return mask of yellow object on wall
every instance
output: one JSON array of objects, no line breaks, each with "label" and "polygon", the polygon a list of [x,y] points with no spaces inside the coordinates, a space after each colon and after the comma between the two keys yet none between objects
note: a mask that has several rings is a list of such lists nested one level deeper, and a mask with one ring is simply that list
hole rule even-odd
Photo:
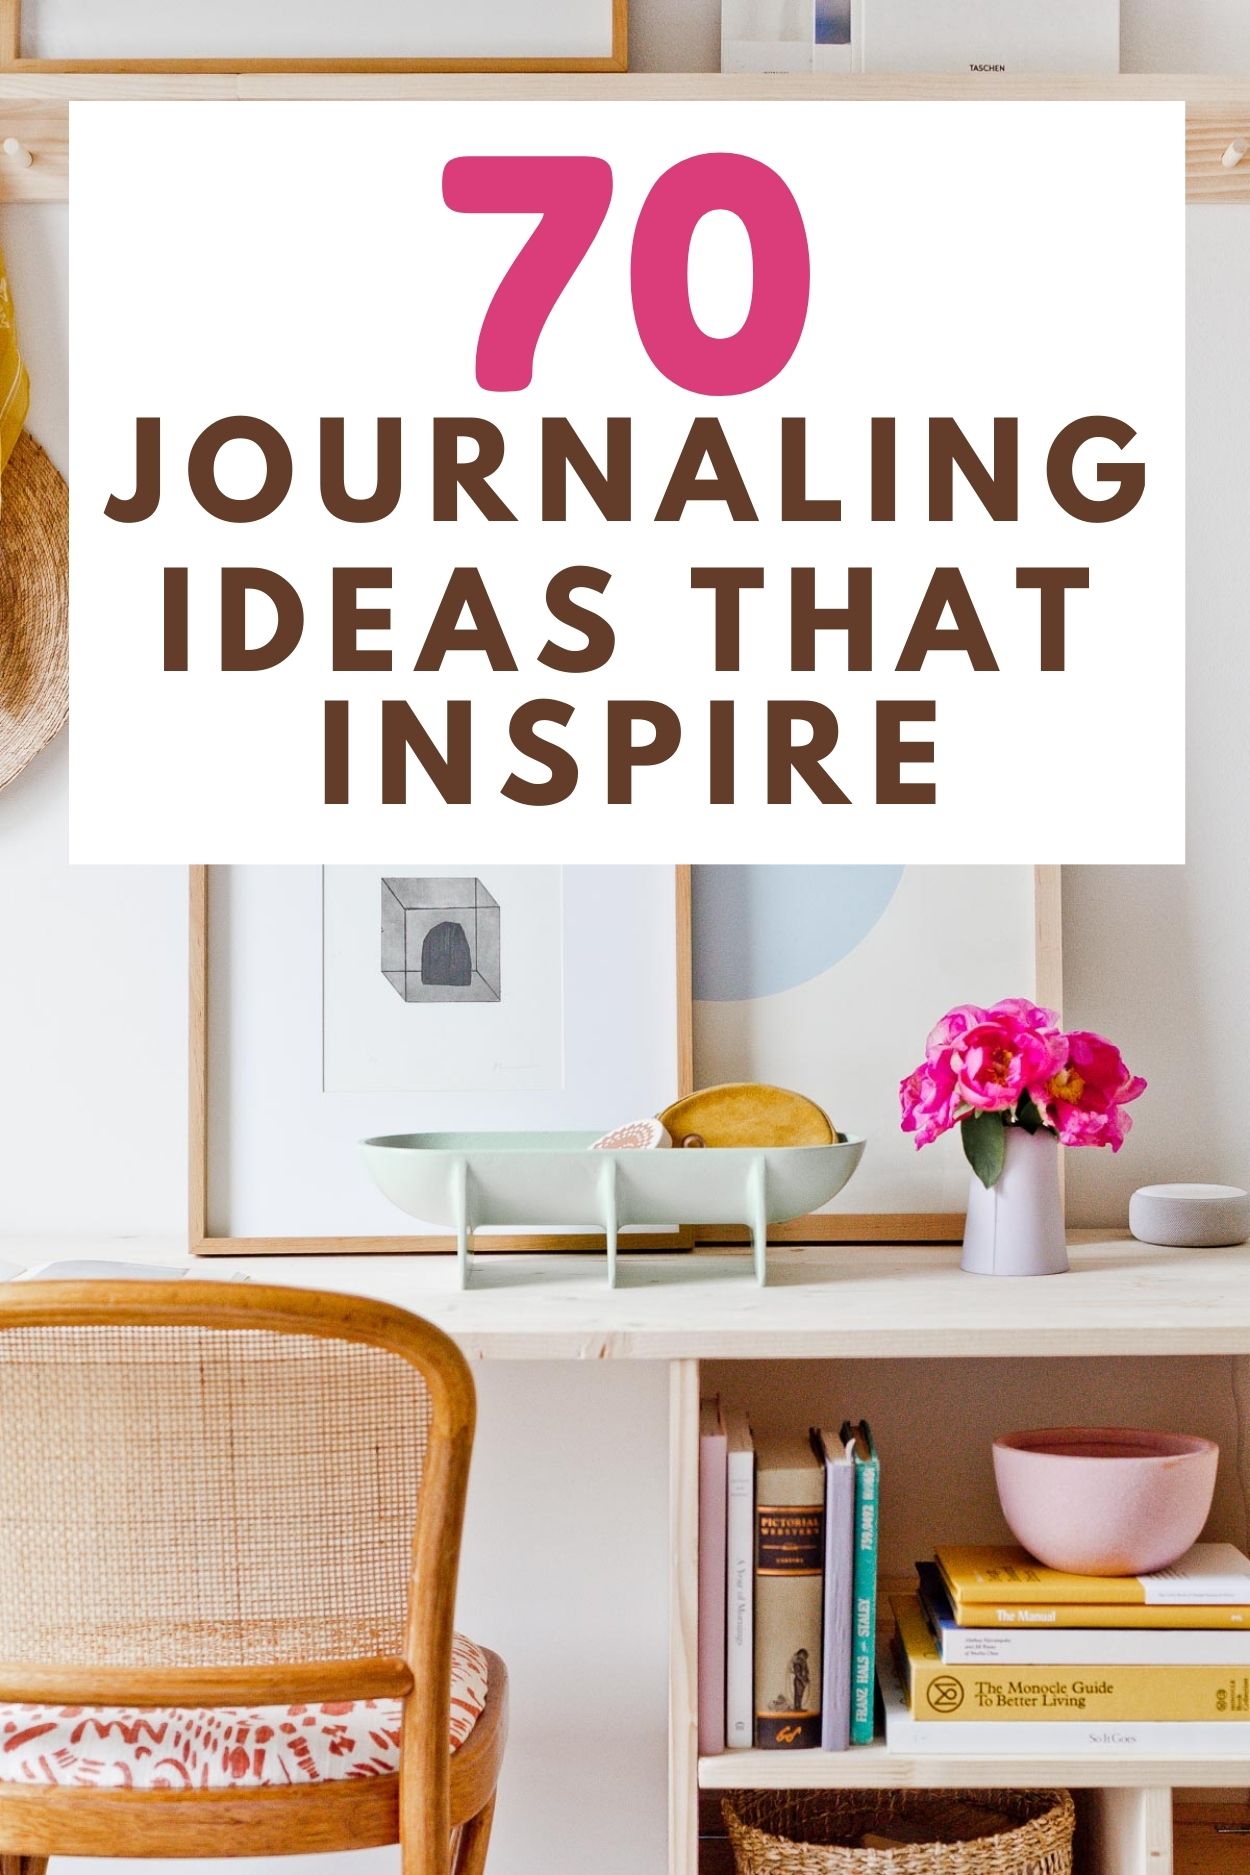
[{"label": "yellow object on wall", "polygon": [[24,425],[29,403],[29,384],[28,375],[19,349],[13,303],[2,252],[0,254],[0,472],[7,463]]}]

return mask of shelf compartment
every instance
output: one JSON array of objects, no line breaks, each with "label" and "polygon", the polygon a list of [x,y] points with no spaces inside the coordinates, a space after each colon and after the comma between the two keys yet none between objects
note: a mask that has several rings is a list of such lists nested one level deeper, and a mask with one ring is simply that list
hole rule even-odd
[{"label": "shelf compartment", "polygon": [[[1173,1875],[1173,1807],[1171,1790],[1166,1786],[1080,1789],[1067,1780],[1073,1790],[1077,1813],[1075,1864],[1077,1875]],[[700,1832],[697,1847],[697,1875],[734,1875],[732,1853],[720,1818],[715,1793],[705,1791],[700,1802]],[[1178,1869],[1177,1875],[1234,1875],[1233,1867],[1223,1857],[1213,1862],[1196,1861]],[[1062,1788],[1063,1779],[994,1778],[985,1788]],[[780,1752],[765,1755],[786,1758],[817,1755]],[[851,1779],[848,1787],[861,1789],[879,1787]],[[864,1758],[866,1750],[840,1755]],[[926,1779],[918,1787],[940,1788]],[[965,1787],[960,1779],[947,1788]],[[1210,1837],[1201,1847],[1210,1847]]]},{"label": "shelf compartment", "polygon": [[[1134,1334],[1138,1359],[1117,1363],[1115,1376],[1071,1358],[1014,1363],[974,1360],[966,1334],[946,1340],[946,1360],[897,1358],[859,1364],[846,1353],[856,1334],[831,1336],[820,1359],[778,1361],[756,1358],[676,1359],[670,1366],[670,1875],[727,1875],[726,1842],[699,1829],[720,1792],[737,1788],[1071,1788],[1079,1805],[1078,1875],[1172,1875],[1172,1791],[1243,1791],[1250,1783],[1250,1757],[1244,1755],[1174,1756],[1138,1752],[1115,1755],[911,1754],[888,1751],[883,1741],[843,1753],[749,1751],[699,1757],[697,1749],[697,1635],[698,1409],[700,1394],[712,1390],[757,1410],[765,1424],[801,1423],[815,1400],[858,1411],[867,1403],[879,1438],[912,1454],[930,1449],[935,1418],[946,1426],[945,1451],[988,1438],[976,1401],[989,1395],[1007,1420],[1025,1404],[1016,1394],[1019,1367],[1030,1369],[1049,1410],[1094,1410],[1109,1384],[1131,1415],[1183,1411],[1218,1434],[1229,1458],[1239,1449],[1239,1407],[1250,1394],[1250,1366],[1237,1343],[1223,1346],[1224,1361],[1182,1343],[1142,1348],[1140,1322]],[[919,1489],[902,1498],[883,1521],[883,1622],[888,1623],[888,1594],[906,1584],[891,1575],[930,1546],[940,1517],[930,1495]],[[998,1537],[985,1481],[956,1476],[954,1494],[979,1541]],[[1211,1534],[1242,1539],[1245,1508],[1231,1468],[1216,1506]],[[1164,1364],[1139,1357],[1167,1350],[1174,1357]]]}]

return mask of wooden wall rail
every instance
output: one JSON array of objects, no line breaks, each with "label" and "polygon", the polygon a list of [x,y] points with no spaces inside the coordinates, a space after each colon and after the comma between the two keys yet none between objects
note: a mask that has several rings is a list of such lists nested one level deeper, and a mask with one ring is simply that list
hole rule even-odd
[{"label": "wooden wall rail", "polygon": [[[732,78],[707,75],[432,75],[243,73],[231,75],[144,75],[31,73],[0,70],[0,202],[62,202],[68,196],[68,100],[186,100],[518,98],[729,100],[831,98],[1125,101],[1182,98],[1187,106],[1186,187],[1190,203],[1250,203],[1250,78],[1139,76],[1110,81],[919,78],[875,79]],[[1235,167],[1225,167],[1224,154],[1242,142],[1248,153]]]},{"label": "wooden wall rail", "polygon": [[[1216,106],[1190,105],[1187,110],[1186,143],[1187,198],[1192,203],[1250,203],[1250,108],[1234,111]],[[1225,154],[1235,155],[1245,148],[1235,166],[1225,166]]]},{"label": "wooden wall rail", "polygon": [[0,202],[64,202],[68,196],[68,141],[66,105],[54,102],[13,102],[0,100]]}]

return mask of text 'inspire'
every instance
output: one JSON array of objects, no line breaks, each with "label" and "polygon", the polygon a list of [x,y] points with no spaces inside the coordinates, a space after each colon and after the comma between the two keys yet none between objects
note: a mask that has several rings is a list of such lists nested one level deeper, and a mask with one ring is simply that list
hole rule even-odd
[{"label": "text 'inspire'", "polygon": [[[1088,527],[1125,519],[1142,499],[1147,474],[1127,421],[1108,415],[1075,415],[1035,449],[1022,446],[1019,421],[1001,416],[976,442],[949,416],[907,426],[881,416],[858,438],[809,435],[808,419],[781,418],[766,461],[735,448],[731,422],[704,415],[683,424],[669,450],[638,436],[629,416],[608,417],[592,439],[563,417],[532,419],[532,433],[512,438],[479,416],[435,419],[415,437],[391,416],[352,436],[342,418],[320,418],[306,460],[274,423],[234,414],[206,426],[176,461],[155,416],[135,421],[133,469],[104,511],[119,526],[160,528],[162,506],[190,501],[203,519],[205,561],[154,567],[149,603],[162,616],[152,647],[173,682],[203,672],[264,682],[266,675],[308,661],[326,676],[318,685],[326,804],[345,804],[364,795],[391,807],[433,799],[468,806],[488,789],[523,807],[553,807],[592,784],[609,805],[629,805],[643,786],[659,786],[693,725],[665,697],[665,657],[697,658],[708,675],[698,737],[705,772],[701,784],[711,805],[731,805],[741,798],[741,746],[748,736],[763,758],[751,769],[769,806],[804,796],[827,805],[849,805],[837,752],[852,678],[875,672],[914,676],[914,692],[853,700],[859,737],[871,737],[876,803],[933,806],[939,800],[937,700],[923,678],[939,657],[956,660],[989,694],[1007,656],[1039,673],[1064,674],[1082,633],[1095,627],[1097,596],[1080,552],[1058,565],[1027,551],[1002,556],[998,528],[1028,529],[1040,509]],[[612,582],[651,541],[665,551],[684,522],[693,550],[681,554],[669,611],[659,623],[613,605]],[[316,486],[317,524],[326,528],[326,568],[314,591],[288,578],[271,543],[285,515]],[[900,595],[896,581],[882,604],[892,527],[913,522],[934,529],[934,558]],[[482,543],[537,529],[552,561],[500,574],[480,564]],[[584,684],[662,624],[646,666],[650,695],[633,668],[620,696]],[[942,564],[940,527],[972,513],[985,566]],[[791,564],[766,566],[752,561],[750,529],[763,518],[793,527]],[[484,748],[474,720],[490,686],[510,684],[505,732]],[[872,526],[883,565],[851,564],[838,531]],[[732,524],[736,552],[712,559],[701,516]],[[393,678],[401,685],[337,695],[332,677]],[[345,544],[385,531],[388,550],[371,561]],[[355,755],[362,712],[369,711],[370,773]],[[830,487],[829,461],[853,462],[849,488]],[[717,695],[732,675],[751,680],[748,697]],[[261,551],[221,552],[222,528]],[[811,695],[795,694],[794,674],[812,673]]]}]

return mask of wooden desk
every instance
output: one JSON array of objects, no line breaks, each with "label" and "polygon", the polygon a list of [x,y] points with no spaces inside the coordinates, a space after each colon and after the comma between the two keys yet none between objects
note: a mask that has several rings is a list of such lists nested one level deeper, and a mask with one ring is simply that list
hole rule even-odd
[{"label": "wooden desk", "polygon": [[[255,1280],[350,1292],[395,1302],[438,1323],[473,1360],[696,1360],[1114,1355],[1250,1354],[1250,1248],[1186,1251],[1145,1247],[1124,1234],[1075,1233],[1071,1237],[1072,1274],[1063,1280],[1013,1281],[969,1277],[960,1271],[955,1246],[826,1245],[769,1251],[769,1286],[755,1287],[747,1254],[684,1253],[623,1255],[620,1288],[607,1290],[603,1256],[484,1255],[470,1291],[457,1289],[453,1259],[441,1256],[319,1256],[205,1260],[196,1267],[216,1279],[236,1268]],[[0,1245],[0,1263],[28,1264],[84,1256],[158,1265],[188,1265],[185,1246],[175,1240],[51,1239]]]},{"label": "wooden desk", "polygon": [[[425,1256],[253,1258],[236,1266],[254,1279],[385,1297],[434,1320],[476,1361],[663,1361],[670,1371],[670,1875],[698,1875],[698,1792],[745,1785],[1067,1785],[1084,1789],[1090,1875],[1170,1875],[1173,1788],[1246,1787],[1250,1765],[1232,1756],[1184,1760],[1142,1757],[903,1757],[879,1745],[849,1753],[737,1753],[699,1760],[696,1735],[698,1406],[701,1362],[936,1360],[1209,1356],[1231,1357],[1232,1386],[1250,1399],[1250,1250],[1153,1250],[1121,1234],[1074,1233],[1071,1276],[1053,1281],[998,1281],[962,1275],[953,1247],[824,1246],[773,1251],[768,1288],[756,1289],[746,1256],[702,1253],[626,1256],[619,1290],[607,1290],[603,1257],[484,1257],[469,1292],[458,1291],[451,1259]],[[22,1264],[91,1256],[156,1265],[186,1264],[185,1247],[177,1242],[76,1240],[0,1245],[0,1262]],[[203,1272],[221,1280],[234,1266],[214,1259]]]}]

